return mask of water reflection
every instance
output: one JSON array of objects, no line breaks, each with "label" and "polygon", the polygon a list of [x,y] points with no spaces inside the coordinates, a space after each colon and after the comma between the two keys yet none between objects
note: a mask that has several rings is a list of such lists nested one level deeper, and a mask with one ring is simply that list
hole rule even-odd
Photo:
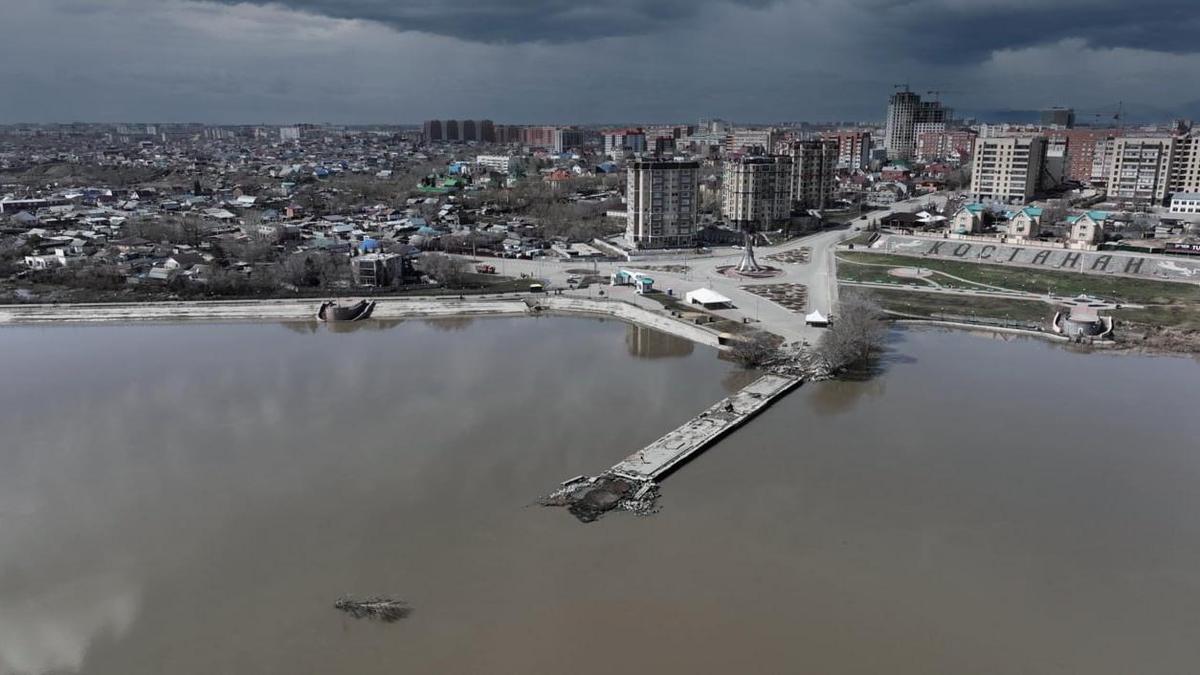
[{"label": "water reflection", "polygon": [[693,353],[695,346],[691,341],[672,335],[634,324],[626,324],[626,344],[630,355],[641,358],[652,359],[683,357],[689,356]]},{"label": "water reflection", "polygon": [[0,592],[0,673],[7,675],[76,672],[82,668],[88,651],[93,642],[102,638],[119,639],[125,635],[136,617],[140,594],[127,580],[115,575],[92,575],[72,580],[56,580],[54,584],[39,588],[6,588]]},{"label": "water reflection", "polygon": [[426,319],[422,322],[438,331],[449,332],[463,331],[474,323],[475,319],[471,317],[460,316],[458,317],[443,317]]},{"label": "water reflection", "polygon": [[812,388],[810,399],[813,410],[822,416],[843,414],[852,410],[865,398],[875,398],[884,395],[886,388],[886,378],[869,375],[864,372],[862,376],[852,376],[829,382],[824,382]]},{"label": "water reflection", "polygon": [[722,387],[729,393],[733,393],[743,388],[762,376],[762,372],[756,370],[736,369],[728,372],[722,379]]},{"label": "water reflection", "polygon": [[362,331],[383,331],[392,329],[403,323],[405,319],[378,319],[372,318],[367,320],[355,321],[331,322],[327,323],[318,321],[292,321],[280,322],[279,325],[294,333],[309,335],[318,333],[323,327],[331,333],[344,334]]},{"label": "water reflection", "polygon": [[[585,528],[561,511],[529,507],[532,500],[567,477],[601,470],[719,399],[738,379],[754,377],[700,348],[684,358],[634,360],[629,354],[628,328],[584,319],[488,318],[449,333],[424,321],[344,335],[264,324],[34,327],[0,330],[0,352],[8,356],[0,398],[0,673],[207,675],[214,673],[611,673],[611,659],[580,659],[621,646],[622,657],[654,673],[745,672],[745,654],[754,654],[754,671],[922,675],[971,672],[1040,673],[1052,662],[1063,672],[1113,675],[1194,672],[1200,592],[1200,504],[1194,397],[1199,371],[1186,359],[1080,356],[1038,341],[993,342],[959,334],[913,331],[903,344],[907,359],[889,352],[880,378],[805,385],[667,480],[662,512],[651,518],[612,518]],[[402,627],[355,622],[331,607],[346,594],[400,596],[418,610]],[[1134,399],[1155,400],[1124,416]]]}]

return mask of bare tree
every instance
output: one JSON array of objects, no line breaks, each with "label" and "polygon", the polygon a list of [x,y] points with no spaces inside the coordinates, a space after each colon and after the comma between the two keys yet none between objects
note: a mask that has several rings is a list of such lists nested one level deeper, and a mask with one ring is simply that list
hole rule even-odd
[{"label": "bare tree", "polygon": [[836,370],[868,361],[883,348],[887,333],[882,310],[874,300],[858,292],[847,291],[842,294],[836,314],[829,329],[822,335],[818,351],[830,368]]},{"label": "bare tree", "polygon": [[327,288],[344,278],[339,258],[329,253],[317,251],[300,251],[292,254],[283,259],[275,269],[279,282],[286,283],[299,287],[316,287]]},{"label": "bare tree", "polygon": [[730,356],[741,365],[746,368],[759,368],[769,363],[776,353],[775,342],[765,333],[759,332],[732,343],[730,350]]},{"label": "bare tree", "polygon": [[1052,228],[1065,220],[1069,212],[1067,200],[1061,199],[1054,199],[1046,202],[1040,217],[1040,225],[1046,228]]},{"label": "bare tree", "polygon": [[439,253],[425,253],[421,259],[421,267],[427,275],[431,277],[444,286],[451,288],[461,286],[466,276],[466,263],[461,259]]}]

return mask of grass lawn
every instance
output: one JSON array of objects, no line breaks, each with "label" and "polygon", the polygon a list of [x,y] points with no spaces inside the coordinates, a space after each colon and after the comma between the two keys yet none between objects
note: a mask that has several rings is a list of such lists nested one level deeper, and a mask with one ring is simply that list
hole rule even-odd
[{"label": "grass lawn", "polygon": [[[837,279],[847,281],[866,282],[895,284],[899,286],[906,285],[929,286],[926,282],[918,279],[906,279],[893,276],[889,273],[890,267],[881,267],[853,264],[839,260],[837,266]],[[940,285],[944,279],[947,283],[941,285],[949,285],[950,280],[943,277],[937,281]],[[845,252],[838,255],[845,256]]]},{"label": "grass lawn", "polygon": [[1055,310],[1049,305],[1038,301],[1012,300],[1003,298],[975,297],[899,290],[854,288],[855,292],[865,293],[876,300],[885,310],[918,316],[928,317],[938,314],[945,314],[1049,323]]},{"label": "grass lawn", "polygon": [[[1200,304],[1200,286],[1190,284],[1165,282],[1122,277],[1091,275],[1080,273],[1044,271],[1021,267],[960,262],[927,257],[853,252],[841,252],[837,255],[848,261],[902,267],[917,266],[963,278],[968,281],[1010,289],[1038,293],[1052,292],[1060,296],[1072,297],[1084,293],[1111,300],[1141,304]],[[840,279],[844,267],[849,274],[859,274],[855,265],[842,264],[838,266]],[[952,286],[955,282],[944,277],[937,277],[938,284]],[[959,287],[970,287],[958,282]]]}]

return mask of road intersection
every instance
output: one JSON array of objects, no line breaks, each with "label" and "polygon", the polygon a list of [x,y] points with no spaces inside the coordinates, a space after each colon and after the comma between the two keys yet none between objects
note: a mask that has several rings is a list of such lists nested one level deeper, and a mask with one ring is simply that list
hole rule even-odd
[{"label": "road intersection", "polygon": [[[835,246],[857,233],[868,221],[860,218],[850,225],[818,232],[775,245],[755,248],[757,261],[779,270],[774,276],[762,278],[737,278],[721,273],[722,268],[737,265],[743,254],[739,247],[718,247],[706,254],[699,255],[690,250],[646,260],[625,262],[597,262],[553,258],[480,260],[495,265],[500,274],[511,276],[525,275],[545,281],[551,290],[558,289],[568,295],[595,297],[602,291],[610,297],[651,309],[662,309],[661,304],[636,294],[632,288],[593,285],[580,289],[569,289],[568,278],[581,276],[579,270],[588,269],[605,278],[621,269],[646,273],[654,279],[655,288],[681,298],[689,291],[707,287],[731,299],[735,307],[713,313],[738,322],[748,321],[789,341],[816,342],[822,330],[805,325],[804,314],[816,310],[826,315],[836,311],[838,287],[836,272]],[[807,292],[803,309],[793,302],[790,308],[754,292],[754,286],[798,285]],[[886,211],[871,213],[866,218],[879,220],[895,212],[915,212],[930,202],[929,196],[897,203]],[[777,256],[787,259],[803,257],[794,254],[802,249],[808,249],[807,262],[787,262],[771,259]]]}]

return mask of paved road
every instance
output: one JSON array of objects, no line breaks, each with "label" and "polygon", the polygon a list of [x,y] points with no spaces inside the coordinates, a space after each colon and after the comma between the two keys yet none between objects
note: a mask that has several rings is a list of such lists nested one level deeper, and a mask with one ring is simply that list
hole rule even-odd
[{"label": "paved road", "polygon": [[[765,279],[736,279],[721,275],[718,268],[737,264],[744,252],[734,247],[716,247],[711,254],[700,256],[682,250],[679,255],[629,263],[605,262],[596,264],[578,260],[564,261],[549,257],[533,260],[489,259],[484,262],[496,265],[498,274],[512,276],[524,274],[545,280],[554,288],[567,288],[567,277],[578,275],[567,271],[590,269],[606,277],[620,269],[643,271],[655,278],[655,287],[662,291],[671,290],[679,297],[692,290],[709,288],[733,300],[734,309],[714,312],[736,321],[750,320],[790,341],[807,341],[814,344],[823,330],[805,326],[803,315],[816,309],[826,315],[835,310],[837,299],[836,264],[833,248],[843,240],[858,233],[852,228],[868,222],[860,219],[848,227],[823,231],[775,245],[755,248],[757,262],[781,269],[780,275]],[[807,301],[803,310],[793,310],[751,292],[753,287],[765,284],[798,284],[807,288]],[[659,303],[637,296],[631,288],[593,286],[586,289],[564,292],[569,295],[591,296],[603,289],[605,293],[649,309],[662,309]],[[944,203],[945,195],[933,195],[897,203],[887,210],[870,213],[867,217],[872,220],[881,219],[895,212],[916,212],[932,199]],[[809,263],[792,264],[766,260],[768,256],[803,247],[810,248]],[[667,271],[661,269],[668,266],[687,267],[685,271]]]}]

